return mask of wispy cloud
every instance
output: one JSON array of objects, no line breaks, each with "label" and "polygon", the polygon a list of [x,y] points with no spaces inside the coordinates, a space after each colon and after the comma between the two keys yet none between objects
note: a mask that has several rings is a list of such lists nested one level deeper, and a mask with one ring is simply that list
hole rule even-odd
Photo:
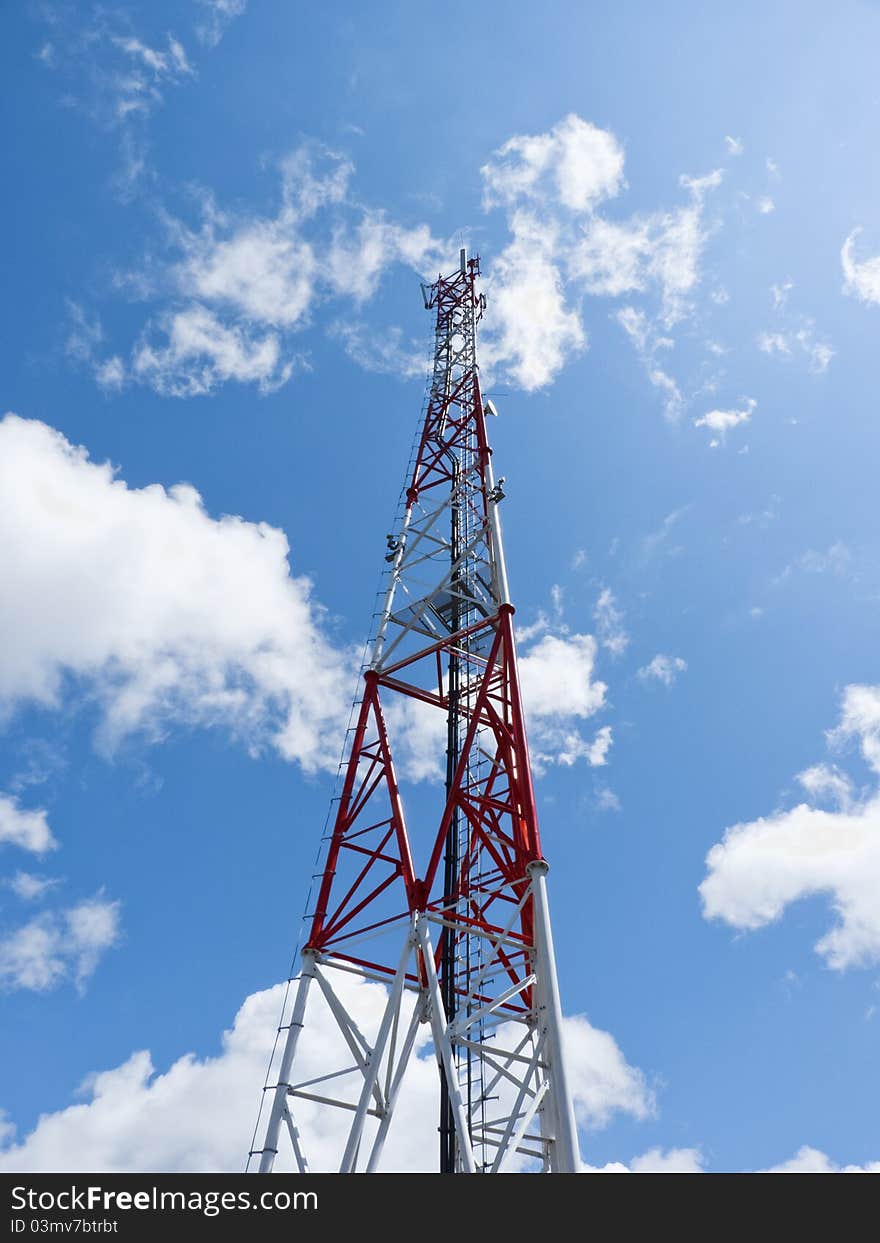
[{"label": "wispy cloud", "polygon": [[797,313],[789,309],[790,296],[794,286],[793,281],[787,280],[771,286],[771,298],[776,321],[773,327],[758,334],[757,343],[759,350],[768,355],[790,361],[796,359],[805,360],[809,371],[817,376],[825,373],[835,353],[829,341],[818,332],[814,320],[809,316]]},{"label": "wispy cloud", "polygon": [[21,871],[17,871],[6,883],[17,897],[26,902],[37,902],[62,882],[58,878],[42,876]]},{"label": "wispy cloud", "polygon": [[774,579],[775,584],[783,583],[797,573],[816,575],[829,574],[840,577],[850,574],[853,568],[853,555],[848,546],[840,540],[825,549],[808,549],[785,567]]},{"label": "wispy cloud", "polygon": [[[222,210],[208,191],[200,194],[201,220],[194,226],[165,214],[168,259],[144,272],[129,273],[119,278],[120,289],[134,288],[140,297],[165,303],[150,316],[127,356],[118,349],[103,357],[96,350],[104,335],[80,308],[76,308],[77,356],[88,356],[97,381],[105,390],[116,391],[128,383],[146,383],[165,397],[203,397],[229,381],[254,385],[264,394],[283,386],[298,367],[308,367],[307,357],[297,346],[297,336],[311,325],[314,309],[336,300],[361,307],[374,297],[389,266],[397,261],[419,272],[439,262],[443,247],[422,223],[408,227],[391,220],[384,211],[361,206],[350,190],[354,167],[345,156],[316,144],[304,144],[278,162],[278,203],[273,213]],[[350,320],[343,328],[331,325],[330,333],[341,336],[351,357],[378,370],[408,361],[392,328],[377,345]]]},{"label": "wispy cloud", "polygon": [[671,349],[675,343],[667,335],[658,335],[654,324],[649,319],[645,312],[631,307],[624,307],[615,314],[615,318],[629,338],[644,368],[650,383],[663,394],[663,407],[666,418],[674,422],[684,409],[684,399],[677,382],[657,361],[659,351]]},{"label": "wispy cloud", "polygon": [[197,36],[202,43],[210,47],[217,46],[231,22],[245,12],[248,0],[197,0],[202,15],[196,26]]},{"label": "wispy cloud", "polygon": [[641,541],[641,555],[644,561],[652,560],[660,555],[671,557],[679,554],[683,551],[680,545],[671,543],[672,532],[691,506],[686,505],[676,509],[665,515],[659,527],[655,530],[648,533]]},{"label": "wispy cloud", "polygon": [[[149,117],[166,102],[168,92],[196,79],[196,69],[182,40],[169,30],[159,42],[148,41],[135,26],[131,13],[122,7],[43,6],[39,12],[48,23],[51,36],[41,44],[36,57],[53,76],[49,80],[64,107],[78,111],[117,139],[121,162],[112,183],[122,199],[129,199],[153,176],[149,159]],[[209,0],[217,8],[236,0]]]},{"label": "wispy cloud", "polygon": [[637,671],[637,676],[644,682],[658,682],[670,688],[678,678],[679,674],[687,670],[687,663],[683,658],[670,656],[658,652],[648,664]]},{"label": "wispy cloud", "polygon": [[621,656],[629,644],[629,636],[623,627],[624,613],[618,606],[615,597],[610,588],[604,587],[601,591],[594,610],[594,618],[600,643],[614,657]]},{"label": "wispy cloud", "polygon": [[790,359],[799,354],[807,359],[808,369],[814,374],[820,375],[826,372],[835,352],[829,343],[816,337],[814,327],[811,321],[807,326],[792,332],[765,332],[760,334],[757,341],[758,347],[764,353]]}]

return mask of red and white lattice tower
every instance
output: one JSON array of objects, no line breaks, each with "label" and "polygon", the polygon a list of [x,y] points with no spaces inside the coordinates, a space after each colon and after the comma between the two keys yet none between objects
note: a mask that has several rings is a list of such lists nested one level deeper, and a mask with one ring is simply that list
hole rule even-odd
[{"label": "red and white lattice tower", "polygon": [[[476,328],[486,303],[476,286],[480,261],[461,252],[460,269],[423,288],[425,305],[436,312],[434,359],[428,401],[399,529],[388,537],[389,580],[368,663],[319,888],[288,1021],[282,1021],[276,1082],[266,1085],[271,1106],[260,1155],[261,1173],[282,1166],[307,1172],[309,1136],[296,1122],[299,1101],[338,1113],[339,1172],[376,1171],[406,1085],[405,1073],[423,1024],[428,1026],[440,1076],[439,1169],[443,1172],[498,1172],[513,1169],[574,1173],[579,1166],[576,1130],[561,1041],[561,1014],[546,887],[517,667],[513,622],[498,512],[502,492],[493,471],[476,356]],[[407,749],[406,731],[418,720],[422,735],[434,717],[439,753],[445,753],[446,793],[433,801],[420,790],[406,816],[394,755]],[[297,1077],[297,1045],[318,1003],[333,1016],[345,1055],[319,1076]],[[346,972],[385,984],[388,998],[377,1031],[368,1038],[342,1000]],[[439,1130],[434,1116],[423,1118],[426,1135]]]}]

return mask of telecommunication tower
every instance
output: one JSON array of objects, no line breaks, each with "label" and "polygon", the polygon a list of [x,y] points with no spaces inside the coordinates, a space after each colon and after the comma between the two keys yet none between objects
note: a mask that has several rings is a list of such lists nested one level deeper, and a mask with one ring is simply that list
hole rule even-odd
[{"label": "telecommunication tower", "polygon": [[[434,356],[427,401],[398,529],[388,536],[388,582],[357,705],[339,796],[289,1015],[281,1016],[278,1064],[267,1086],[268,1120],[258,1157],[261,1173],[280,1167],[308,1172],[308,1137],[296,1124],[298,1101],[316,1102],[343,1121],[337,1169],[347,1173],[378,1170],[420,1030],[427,1023],[439,1071],[439,1117],[424,1118],[425,1130],[439,1132],[438,1168],[442,1172],[578,1171],[579,1153],[561,1035],[561,1012],[546,885],[517,668],[513,621],[498,510],[504,480],[495,481],[485,419],[495,409],[481,396],[475,333],[486,303],[477,286],[480,260],[461,251],[459,269],[422,288],[425,306],[435,312]],[[395,746],[417,718],[436,735],[439,754],[445,752],[445,791],[426,813],[425,795],[408,821],[395,762]],[[314,1079],[297,1078],[297,1047],[317,1000],[329,1009],[343,1039],[344,1060]],[[367,1039],[339,995],[345,972],[386,985],[387,999],[377,1033]]]}]

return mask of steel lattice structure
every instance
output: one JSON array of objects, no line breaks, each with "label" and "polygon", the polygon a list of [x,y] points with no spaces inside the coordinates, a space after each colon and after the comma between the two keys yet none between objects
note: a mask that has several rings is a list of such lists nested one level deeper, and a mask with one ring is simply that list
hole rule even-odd
[{"label": "steel lattice structure", "polygon": [[[400,528],[388,537],[389,582],[363,684],[342,784],[289,1022],[282,1021],[283,1048],[260,1157],[260,1171],[271,1171],[285,1135],[292,1155],[284,1164],[306,1172],[308,1139],[295,1124],[298,1099],[314,1101],[346,1118],[346,1139],[337,1164],[340,1172],[377,1170],[421,1024],[428,1024],[440,1074],[440,1171],[495,1172],[515,1168],[572,1173],[579,1165],[576,1131],[561,1042],[561,1014],[542,856],[517,669],[513,622],[498,511],[503,492],[494,478],[476,355],[476,330],[486,302],[476,287],[480,260],[461,253],[460,269],[422,288],[426,307],[435,311],[434,359],[429,394]],[[408,824],[394,759],[395,730],[407,730],[413,712],[431,716],[445,740],[446,788],[428,824],[423,811]],[[341,1064],[307,1083],[296,1078],[297,1045],[318,993],[332,1015],[347,1050]],[[342,972],[386,984],[387,1000],[376,1035],[368,1040],[338,994]]]}]

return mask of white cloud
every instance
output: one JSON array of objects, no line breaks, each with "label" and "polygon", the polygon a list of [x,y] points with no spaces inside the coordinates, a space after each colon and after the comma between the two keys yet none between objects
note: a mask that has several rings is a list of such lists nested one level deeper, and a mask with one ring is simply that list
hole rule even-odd
[{"label": "white cloud", "polygon": [[616,600],[611,590],[606,587],[600,593],[594,612],[594,619],[597,625],[597,631],[601,644],[615,657],[622,655],[629,643],[629,637],[623,628],[624,613],[618,608]]},{"label": "white cloud", "polygon": [[840,721],[837,727],[826,735],[831,746],[840,746],[853,739],[858,740],[863,758],[873,771],[880,774],[880,686],[851,684],[845,688]]},{"label": "white cloud", "polygon": [[560,637],[548,634],[535,643],[520,657],[519,664],[523,701],[530,718],[565,716],[590,717],[603,706],[607,689],[606,683],[593,681],[597,645],[592,635],[582,634]]},{"label": "white cloud", "polygon": [[45,809],[29,810],[22,809],[16,797],[0,793],[0,845],[10,844],[33,853],[42,854],[57,847],[57,843],[50,830]]},{"label": "white cloud", "polygon": [[[175,257],[156,280],[138,272],[125,283],[161,290],[167,303],[154,312],[129,363],[119,351],[92,363],[98,384],[115,392],[130,378],[151,384],[161,393],[178,396],[208,393],[227,380],[256,383],[264,393],[280,386],[291,374],[290,336],[309,326],[315,307],[334,297],[361,304],[372,298],[388,265],[398,261],[420,272],[441,267],[455,246],[435,239],[426,223],[404,226],[380,211],[357,204],[349,188],[354,166],[342,154],[305,142],[281,163],[281,202],[275,214],[223,212],[206,192],[202,196],[202,223],[195,229],[166,217]],[[589,345],[580,305],[583,293],[654,295],[657,305],[639,352],[651,383],[663,393],[665,411],[672,418],[684,405],[678,382],[655,356],[674,342],[659,335],[690,314],[710,227],[705,218],[707,195],[721,183],[722,170],[679,180],[688,197],[682,206],[614,222],[597,214],[598,207],[623,189],[624,152],[615,135],[572,114],[543,134],[512,136],[482,167],[485,207],[504,207],[511,238],[487,264],[485,283],[488,300],[480,356],[485,375],[499,374],[529,392],[549,385],[568,360]],[[412,373],[414,352],[395,348],[390,330],[378,347],[355,329],[336,329],[352,359],[371,369]]]},{"label": "white cloud", "polygon": [[842,1173],[846,1174],[861,1173],[880,1173],[880,1161],[868,1162],[862,1166],[852,1164],[841,1166],[832,1161],[825,1153],[809,1146],[802,1146],[794,1157],[760,1172],[767,1173],[812,1173],[825,1174]]},{"label": "white cloud", "polygon": [[713,447],[724,443],[727,433],[733,428],[749,421],[757,403],[754,399],[745,398],[740,409],[721,410],[717,409],[709,411],[704,415],[694,420],[694,427],[705,427],[718,435],[710,442]]},{"label": "white cloud", "polygon": [[[148,1051],[135,1052],[123,1065],[89,1076],[81,1090],[82,1102],[41,1116],[32,1132],[15,1144],[7,1127],[6,1146],[0,1150],[0,1172],[238,1171],[242,1170],[275,1034],[284,985],[248,996],[222,1040],[222,1051],[215,1057],[182,1056],[163,1073],[156,1073]],[[652,1115],[656,1104],[641,1072],[627,1063],[614,1039],[579,1016],[563,1020],[570,1078],[578,1120],[587,1128],[603,1127],[619,1112],[640,1119]],[[429,1171],[436,1168],[437,1069],[423,1027],[389,1135],[382,1166],[386,1171]],[[296,1119],[306,1141],[310,1166],[316,1173],[330,1168],[350,1116],[301,1100]],[[319,1003],[312,1009],[299,1046],[296,1069],[304,1080],[327,1072],[329,1059],[345,1056],[337,1026]],[[383,987],[346,976],[333,984],[369,1040],[377,1026],[386,995]]]},{"label": "white cloud", "polygon": [[149,384],[159,393],[166,396],[189,397],[209,394],[219,385],[233,379],[240,383],[255,382],[262,393],[271,392],[285,384],[293,370],[293,361],[283,359],[279,337],[273,332],[260,337],[237,325],[227,326],[203,306],[194,305],[183,311],[163,316],[147,332],[159,331],[165,339],[166,344],[153,344],[147,335],[134,352],[131,369],[133,377]]},{"label": "white cloud", "polygon": [[696,201],[702,202],[708,191],[716,189],[721,185],[724,175],[724,169],[716,169],[702,176],[692,177],[682,174],[679,179],[680,184],[690,191]]},{"label": "white cloud", "polygon": [[442,247],[433,237],[428,226],[423,224],[407,229],[387,219],[385,213],[378,211],[366,211],[357,225],[350,232],[338,227],[324,259],[329,281],[334,291],[341,296],[350,296],[362,304],[375,294],[382,273],[394,262],[402,262],[418,272],[439,265],[444,257]]},{"label": "white cloud", "polygon": [[291,227],[293,219],[285,214],[280,221],[257,221],[246,223],[229,238],[217,239],[213,225],[191,239],[186,259],[176,268],[176,278],[180,291],[186,296],[228,306],[251,322],[288,329],[295,326],[305,317],[312,301],[317,262],[312,246],[295,235]]},{"label": "white cloud", "polygon": [[739,138],[727,135],[724,139],[728,154],[732,156],[739,156],[743,154],[744,148],[743,144]]},{"label": "white cloud", "polygon": [[590,746],[586,757],[588,762],[592,766],[604,766],[607,762],[607,756],[613,741],[611,726],[605,725],[598,730]]},{"label": "white cloud", "polygon": [[758,203],[758,210],[760,214],[769,214],[775,211],[775,203],[773,199],[769,197],[762,197]]},{"label": "white cloud", "polygon": [[196,0],[205,12],[205,19],[197,25],[196,30],[199,40],[210,47],[216,46],[220,41],[228,25],[237,17],[245,12],[248,0]]},{"label": "white cloud", "polygon": [[80,991],[94,971],[102,954],[118,942],[119,934],[119,903],[108,901],[100,894],[63,911],[43,914],[0,938],[0,988],[46,992],[71,976]]},{"label": "white cloud", "polygon": [[541,777],[549,766],[572,767],[582,758],[590,767],[601,767],[605,765],[613,740],[612,727],[607,725],[600,728],[591,740],[584,737],[579,731],[542,718],[529,732],[531,761],[533,773]]},{"label": "white cloud", "polygon": [[656,1101],[642,1071],[629,1065],[612,1035],[591,1025],[584,1015],[563,1018],[563,1039],[568,1065],[569,1084],[579,1125],[589,1129],[596,1129],[607,1125],[613,1115],[620,1112],[642,1121],[656,1113]]},{"label": "white cloud", "polygon": [[14,893],[23,901],[30,902],[39,900],[60,883],[58,879],[18,871],[15,875],[5,882]]},{"label": "white cloud", "polygon": [[515,213],[511,222],[513,240],[495,259],[486,283],[490,308],[487,326],[482,339],[481,357],[486,370],[501,369],[526,391],[533,391],[549,384],[571,355],[586,347],[587,337],[578,312],[567,305],[562,275],[555,261],[558,242],[555,226],[542,217],[520,210]]},{"label": "white cloud", "polygon": [[[597,645],[594,637],[588,634],[560,635],[545,633],[518,658],[523,701],[527,719],[532,763],[535,774],[541,776],[549,764],[572,767],[581,758],[591,766],[604,766],[612,741],[611,726],[602,726],[591,740],[584,737],[573,723],[573,718],[585,720],[604,707],[607,684],[594,678]],[[548,624],[545,619],[540,630],[533,628],[533,634],[541,633]]]},{"label": "white cloud", "polygon": [[690,200],[685,206],[669,211],[634,217],[622,223],[612,222],[599,217],[592,218],[584,228],[582,238],[572,248],[568,261],[571,274],[583,281],[588,292],[613,296],[632,291],[643,291],[654,285],[660,299],[659,319],[668,330],[688,313],[687,297],[695,290],[700,278],[700,262],[709,235],[703,217],[706,192],[721,184],[721,172],[717,171],[703,178],[681,177],[680,183],[690,194]]},{"label": "white cloud", "polygon": [[689,1148],[663,1150],[659,1148],[653,1148],[630,1162],[630,1170],[634,1173],[682,1173],[691,1174],[704,1172],[705,1161],[699,1149]]},{"label": "white cloud", "polygon": [[856,227],[846,238],[841,251],[841,260],[844,276],[844,292],[849,293],[866,303],[880,303],[880,256],[874,256],[859,263],[855,256],[855,239],[862,230]]},{"label": "white cloud", "polygon": [[667,414],[677,414],[683,402],[676,381],[654,358],[656,349],[673,343],[658,340],[657,324],[668,329],[691,313],[690,298],[699,283],[701,259],[710,230],[704,220],[706,195],[722,181],[721,169],[699,178],[680,177],[680,184],[690,197],[683,206],[615,221],[599,214],[598,207],[623,189],[623,149],[615,136],[571,114],[545,134],[513,136],[482,168],[485,208],[505,207],[512,239],[490,265],[487,283],[489,306],[484,337],[484,362],[528,390],[549,384],[563,365],[588,343],[577,300],[582,293],[612,297],[635,293],[656,295],[657,311],[639,345],[633,338],[653,385],[664,391]]},{"label": "white cloud", "polygon": [[583,237],[571,254],[569,264],[572,275],[582,280],[587,291],[593,294],[615,297],[627,292],[644,289],[646,277],[645,263],[652,246],[649,223],[640,221],[619,223],[597,217],[592,220]]},{"label": "white cloud", "polygon": [[237,219],[219,210],[209,194],[202,197],[202,228],[193,231],[177,220],[168,220],[171,238],[183,256],[171,267],[170,278],[180,297],[208,302],[244,318],[247,323],[289,330],[305,321],[315,295],[319,266],[314,243],[302,234],[303,226],[321,211],[345,203],[354,169],[350,161],[329,149],[303,144],[280,162],[280,205],[275,216],[244,215]]},{"label": "white cloud", "polygon": [[[303,144],[281,161],[281,203],[275,216],[245,216],[237,220],[218,210],[210,196],[203,197],[203,222],[200,231],[189,230],[178,222],[170,222],[173,239],[184,254],[172,273],[180,294],[225,306],[250,321],[275,328],[291,329],[304,322],[323,281],[333,293],[364,302],[375,294],[381,273],[398,260],[416,270],[441,261],[444,250],[424,223],[408,229],[389,219],[384,211],[356,207],[349,196],[354,165],[341,154],[314,144]],[[311,238],[302,233],[305,224],[330,208],[349,210],[332,218],[327,233]]]},{"label": "white cloud", "polygon": [[686,298],[696,287],[700,278],[699,266],[708,237],[708,232],[703,220],[703,210],[707,192],[718,187],[722,179],[721,170],[716,171],[700,178],[680,177],[680,184],[691,192],[691,204],[663,216],[660,230],[649,265],[651,274],[659,283],[662,296],[661,319],[669,328],[688,313]]},{"label": "white cloud", "polygon": [[516,135],[509,139],[481,169],[484,186],[484,205],[489,208],[499,205],[510,206],[529,199],[541,202],[549,198],[558,200],[564,207],[576,212],[589,211],[603,199],[615,196],[623,184],[624,154],[614,135],[593,125],[574,114],[570,114],[546,133],[535,135]]},{"label": "white cloud", "polygon": [[101,709],[100,742],[109,747],[134,730],[157,734],[173,721],[224,727],[252,748],[270,742],[286,758],[299,760],[308,770],[335,763],[342,718],[353,678],[348,662],[321,634],[321,609],[312,599],[310,581],[289,575],[287,541],[282,531],[235,517],[210,518],[192,486],[129,488],[108,464],[98,464],[45,424],[8,415],[0,423],[0,568],[3,580],[18,586],[0,599],[0,709],[28,702],[56,707],[67,689],[84,690]]},{"label": "white cloud", "polygon": [[[351,196],[352,163],[339,153],[306,142],[279,162],[279,201],[275,214],[231,213],[220,210],[209,193],[201,193],[201,223],[195,228],[165,216],[172,257],[158,272],[129,274],[118,283],[137,287],[151,297],[164,296],[170,302],[147,322],[127,367],[118,353],[94,365],[97,383],[112,392],[128,378],[150,384],[159,394],[180,397],[208,394],[227,381],[255,384],[262,393],[274,391],[288,380],[299,359],[292,351],[292,338],[311,324],[315,306],[335,297],[361,304],[375,296],[382,275],[397,261],[419,271],[427,264],[439,265],[445,250],[423,223],[409,228],[390,220],[384,212],[361,207]],[[345,338],[348,351],[357,361],[365,355],[354,334]],[[381,364],[391,366],[393,352],[387,338]]]},{"label": "white cloud", "polygon": [[[700,887],[705,918],[719,918],[738,929],[757,929],[780,918],[789,904],[810,895],[828,895],[837,920],[814,948],[836,970],[880,961],[880,909],[875,898],[880,889],[880,793],[875,789],[859,799],[852,792],[852,783],[836,769],[821,765],[805,771],[797,779],[813,800],[831,796],[839,807],[828,811],[806,803],[729,828],[707,856],[707,874]],[[863,756],[876,775],[880,772],[880,687],[852,685],[845,690],[839,726],[829,734],[829,742],[837,747],[857,737]]]},{"label": "white cloud", "polygon": [[637,676],[645,681],[658,681],[668,687],[673,685],[677,679],[678,674],[687,670],[687,663],[682,657],[671,657],[661,653],[654,656],[648,664],[637,671]]}]

